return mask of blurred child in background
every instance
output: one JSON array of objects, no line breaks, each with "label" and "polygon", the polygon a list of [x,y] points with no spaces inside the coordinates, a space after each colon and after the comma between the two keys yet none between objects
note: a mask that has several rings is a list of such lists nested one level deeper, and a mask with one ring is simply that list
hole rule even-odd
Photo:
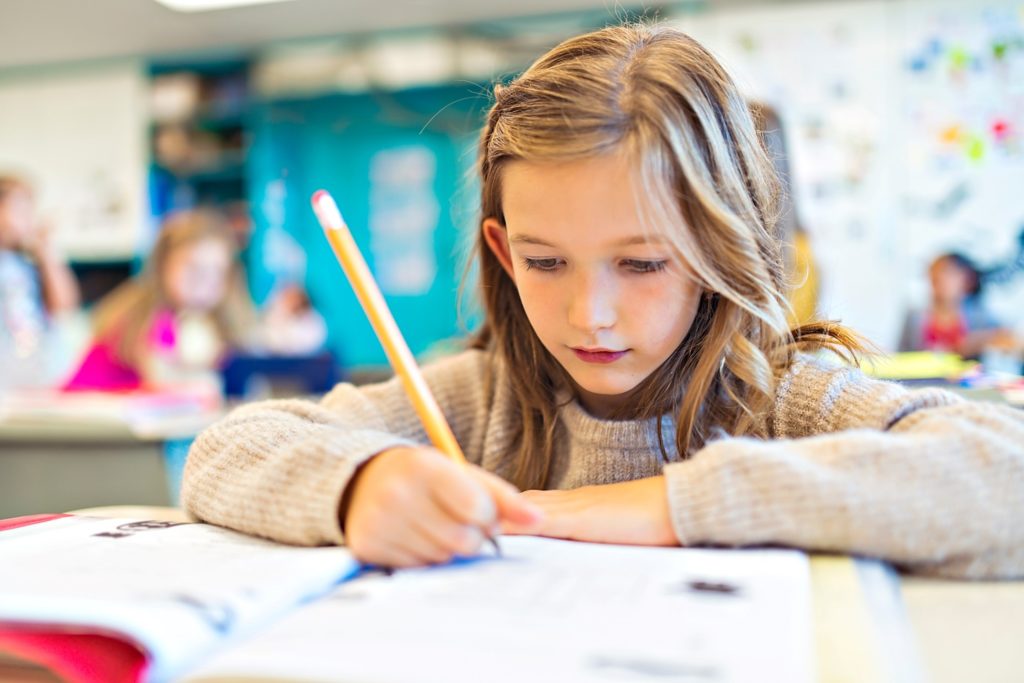
[{"label": "blurred child in background", "polygon": [[932,261],[928,271],[931,288],[931,303],[924,311],[911,311],[906,318],[899,346],[900,351],[923,350],[953,352],[965,358],[978,358],[986,348],[999,348],[1012,349],[1016,344],[1013,333],[1000,324],[981,302],[982,280],[980,272],[970,259],[960,253],[950,252],[939,256]]},{"label": "blurred child in background", "polygon": [[282,355],[300,355],[314,353],[323,350],[327,337],[327,327],[324,318],[313,306],[305,289],[298,284],[290,283],[281,287],[269,298],[263,313],[262,323],[263,329],[263,345],[268,353]]},{"label": "blurred child in background", "polygon": [[81,364],[66,385],[67,390],[120,390],[176,388],[219,395],[219,383],[214,373],[227,349],[241,344],[251,326],[251,306],[243,292],[238,292],[236,250],[232,235],[220,215],[205,211],[192,211],[171,215],[162,229],[143,273],[109,294],[97,306],[94,323],[94,341]]},{"label": "blurred child in background", "polygon": [[46,341],[46,335],[53,317],[77,308],[79,300],[78,286],[75,277],[53,247],[48,227],[36,221],[33,190],[24,179],[11,175],[0,175],[0,366],[5,384],[21,384],[16,374],[24,374],[27,381],[32,374],[35,382],[44,381],[37,363],[27,362],[31,358],[41,359]]}]

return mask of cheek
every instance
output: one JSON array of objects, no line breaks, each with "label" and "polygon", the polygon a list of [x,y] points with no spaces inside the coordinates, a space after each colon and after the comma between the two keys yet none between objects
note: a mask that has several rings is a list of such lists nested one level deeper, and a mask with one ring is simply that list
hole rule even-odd
[{"label": "cheek", "polygon": [[180,270],[176,268],[168,268],[164,278],[164,287],[168,297],[174,305],[178,306],[182,305],[187,294],[187,283]]},{"label": "cheek", "polygon": [[692,326],[700,302],[701,290],[690,282],[682,283],[675,282],[674,286],[664,284],[645,286],[642,291],[635,292],[636,310],[639,314],[637,324],[645,330],[645,335],[653,344],[674,350],[687,334]]},{"label": "cheek", "polygon": [[524,277],[523,273],[517,273],[517,289],[526,314],[532,325],[539,331],[550,323],[558,306],[556,298],[557,292],[538,280],[532,273]]}]

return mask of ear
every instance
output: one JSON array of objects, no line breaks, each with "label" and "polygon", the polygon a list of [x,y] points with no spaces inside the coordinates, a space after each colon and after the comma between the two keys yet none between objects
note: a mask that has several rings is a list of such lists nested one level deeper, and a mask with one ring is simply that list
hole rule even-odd
[{"label": "ear", "polygon": [[507,237],[507,229],[493,217],[483,219],[482,226],[483,238],[487,246],[514,283],[515,278],[510,250]]}]

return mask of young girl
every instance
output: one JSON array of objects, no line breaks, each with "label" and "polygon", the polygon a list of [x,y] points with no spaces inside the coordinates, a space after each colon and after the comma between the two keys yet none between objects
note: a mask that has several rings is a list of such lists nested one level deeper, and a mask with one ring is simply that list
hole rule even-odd
[{"label": "young girl", "polygon": [[474,348],[425,368],[426,377],[473,467],[461,468],[433,450],[398,380],[360,388],[340,384],[319,403],[283,401],[244,406],[200,436],[189,455],[183,490],[184,506],[201,519],[294,544],[346,543],[362,560],[399,566],[438,562],[477,551],[486,533],[498,531],[642,545],[773,544],[879,556],[919,571],[966,577],[1024,576],[1024,415],[1006,407],[965,402],[936,388],[913,392],[807,354],[820,349],[855,352],[856,337],[836,325],[815,322],[791,331],[786,323],[783,270],[775,228],[778,183],[743,100],[716,60],[692,39],[668,27],[629,26],[606,29],[561,43],[495,96],[480,142],[482,213],[476,248],[487,320]]},{"label": "young girl", "polygon": [[23,360],[37,350],[51,317],[77,308],[79,299],[78,286],[73,274],[54,249],[47,228],[36,223],[33,192],[27,181],[15,175],[0,175],[0,348]]},{"label": "young girl", "polygon": [[951,252],[940,255],[931,262],[928,272],[931,288],[931,306],[925,311],[914,311],[908,314],[901,337],[900,351],[928,350],[954,352],[968,358],[977,358],[987,346],[1011,349],[1015,344],[1012,331],[1002,326],[985,308],[981,301],[982,284],[981,274],[973,263],[962,254]]},{"label": "young girl", "polygon": [[210,389],[210,373],[227,347],[240,342],[241,332],[233,305],[232,288],[234,283],[235,253],[233,238],[221,219],[213,213],[197,211],[173,215],[163,226],[143,273],[111,293],[98,305],[95,315],[94,342],[65,388],[69,390],[128,390],[174,386]]}]

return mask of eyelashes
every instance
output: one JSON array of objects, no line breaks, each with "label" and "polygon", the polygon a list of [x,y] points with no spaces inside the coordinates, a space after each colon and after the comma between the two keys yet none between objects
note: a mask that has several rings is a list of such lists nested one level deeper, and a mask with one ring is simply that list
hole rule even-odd
[{"label": "eyelashes", "polygon": [[[631,273],[642,274],[653,273],[662,271],[666,268],[668,261],[663,260],[622,259],[618,264]],[[525,258],[521,260],[526,270],[537,270],[543,272],[553,272],[565,264],[561,258]]]},{"label": "eyelashes", "polygon": [[534,258],[523,258],[522,260],[526,270],[534,270],[534,269],[545,272],[550,272],[556,270],[560,264],[560,259],[554,258],[542,258],[538,259]]},{"label": "eyelashes", "polygon": [[639,273],[650,273],[663,271],[667,265],[667,260],[655,260],[653,261],[628,259],[621,262],[634,272]]}]

